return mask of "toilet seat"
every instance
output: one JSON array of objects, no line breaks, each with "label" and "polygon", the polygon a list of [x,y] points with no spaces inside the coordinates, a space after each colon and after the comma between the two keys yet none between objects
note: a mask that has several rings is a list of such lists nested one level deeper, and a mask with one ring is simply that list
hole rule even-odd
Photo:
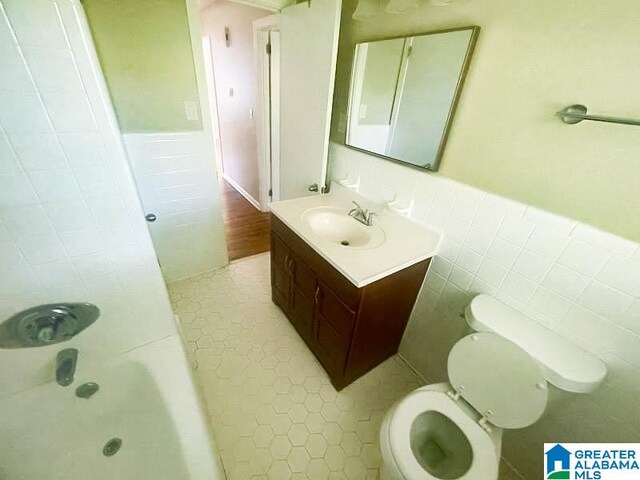
[{"label": "toilet seat", "polygon": [[524,428],[536,422],[545,411],[548,399],[547,385],[543,374],[537,362],[526,352],[514,343],[493,333],[483,332],[469,335],[456,342],[449,355],[447,368],[450,383],[459,396],[463,397],[483,417],[482,424],[488,422],[501,428]]},{"label": "toilet seat", "polygon": [[497,478],[498,473],[499,457],[496,447],[492,439],[473,418],[469,417],[445,392],[421,389],[414,392],[406,397],[398,404],[389,421],[388,434],[391,453],[399,471],[404,475],[407,480],[441,480],[425,470],[416,459],[411,446],[410,432],[414,421],[420,414],[430,411],[438,412],[453,422],[467,438],[472,448],[473,456],[469,469],[455,480],[476,480],[482,478]]}]

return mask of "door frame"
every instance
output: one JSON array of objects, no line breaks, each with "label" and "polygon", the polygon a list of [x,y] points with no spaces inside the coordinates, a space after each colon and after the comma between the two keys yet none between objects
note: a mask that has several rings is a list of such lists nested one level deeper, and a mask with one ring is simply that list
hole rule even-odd
[{"label": "door frame", "polygon": [[215,155],[215,148],[213,127],[212,120],[211,104],[209,98],[210,93],[207,83],[207,77],[205,61],[203,49],[203,35],[200,25],[199,8],[198,10],[197,0],[186,0],[187,19],[188,23],[197,87],[199,98],[200,116],[202,124],[202,129],[206,144],[205,149],[211,155],[212,160]]},{"label": "door frame", "polygon": [[[280,14],[275,14],[255,20],[253,24],[254,54],[257,79],[256,100],[256,127],[258,154],[259,202],[261,211],[269,211],[269,204],[280,199],[280,152],[279,148],[280,132],[280,93],[279,88],[280,82],[279,51],[272,50],[271,62],[267,53],[267,46],[272,31],[279,32],[280,24]],[[275,68],[270,68],[273,61]],[[271,197],[269,193],[270,188],[272,192]]]},{"label": "door frame", "polygon": [[207,86],[207,90],[209,95],[209,105],[213,138],[214,143],[216,170],[220,178],[224,172],[221,138],[216,87],[215,72],[212,54],[211,39],[209,35],[203,35],[202,40],[202,47],[205,73]]}]

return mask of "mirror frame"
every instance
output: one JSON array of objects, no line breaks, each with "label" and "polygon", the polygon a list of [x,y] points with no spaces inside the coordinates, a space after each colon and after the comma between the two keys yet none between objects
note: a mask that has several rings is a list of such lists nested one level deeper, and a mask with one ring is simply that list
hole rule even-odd
[{"label": "mirror frame", "polygon": [[[391,36],[360,41],[354,44],[350,78],[347,111],[347,127],[345,131],[344,144],[348,148],[371,155],[422,171],[436,172],[439,168],[443,156],[450,132],[453,120],[467,76],[470,66],[472,57],[475,50],[481,27],[476,25],[449,28],[420,33]],[[454,32],[466,30],[471,30],[471,35],[460,73],[456,85],[450,108],[447,116],[443,132],[438,149],[437,155],[431,167],[425,167],[408,162],[403,160],[367,150],[347,143],[349,124],[349,120],[351,112],[355,75],[356,49],[359,44],[380,41],[422,36]]]}]

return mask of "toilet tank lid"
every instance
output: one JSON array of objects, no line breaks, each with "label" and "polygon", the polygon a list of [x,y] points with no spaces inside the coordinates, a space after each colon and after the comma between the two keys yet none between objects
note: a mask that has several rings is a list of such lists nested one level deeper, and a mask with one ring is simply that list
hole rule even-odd
[{"label": "toilet tank lid", "polygon": [[559,388],[569,392],[584,393],[595,390],[605,378],[606,366],[600,359],[561,336],[491,296],[482,294],[475,297],[466,308],[465,315],[466,321],[474,330],[484,332],[493,332],[515,343],[538,362],[547,381]]}]

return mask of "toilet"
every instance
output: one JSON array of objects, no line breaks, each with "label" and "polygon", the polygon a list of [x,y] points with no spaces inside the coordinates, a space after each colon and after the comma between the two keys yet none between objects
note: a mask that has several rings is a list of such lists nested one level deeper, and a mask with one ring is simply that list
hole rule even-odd
[{"label": "toilet", "polygon": [[496,480],[498,476],[503,429],[524,428],[536,422],[547,408],[550,384],[562,390],[577,393],[587,393],[596,389],[604,379],[607,367],[601,360],[491,296],[478,294],[467,307],[463,317],[474,332],[457,341],[449,354],[447,367],[449,382],[428,385],[415,390],[395,404],[385,416],[380,433],[380,441],[383,460],[382,480]]}]

